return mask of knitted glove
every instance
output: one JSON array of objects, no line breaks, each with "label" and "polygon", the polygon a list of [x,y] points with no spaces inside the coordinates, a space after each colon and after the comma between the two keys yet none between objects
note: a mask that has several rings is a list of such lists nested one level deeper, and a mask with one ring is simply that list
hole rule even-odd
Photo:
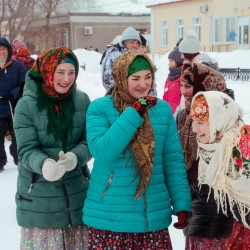
[{"label": "knitted glove", "polygon": [[3,95],[2,99],[5,101],[11,101],[15,98],[14,97],[11,93],[6,93],[8,94]]},{"label": "knitted glove", "polygon": [[145,96],[147,97],[143,97],[135,101],[132,105],[133,108],[137,110],[136,111],[140,114],[141,117],[145,112],[146,110],[151,107],[156,105],[157,103],[157,98],[149,96]]},{"label": "knitted glove", "polygon": [[174,225],[173,226],[178,229],[182,229],[186,227],[188,224],[190,216],[190,213],[186,211],[181,211],[177,213],[178,218],[178,222],[174,223]]},{"label": "knitted glove", "polygon": [[50,158],[47,158],[44,162],[42,168],[42,173],[44,178],[49,181],[55,181],[59,179],[64,175],[66,171],[64,167],[64,166],[59,165],[59,166],[56,165],[56,161]]},{"label": "knitted glove", "polygon": [[71,171],[76,168],[77,164],[77,158],[75,154],[71,152],[69,152],[65,154],[63,153],[65,152],[61,151],[59,153],[59,159],[56,164],[58,166],[62,166],[64,167],[66,171]]}]

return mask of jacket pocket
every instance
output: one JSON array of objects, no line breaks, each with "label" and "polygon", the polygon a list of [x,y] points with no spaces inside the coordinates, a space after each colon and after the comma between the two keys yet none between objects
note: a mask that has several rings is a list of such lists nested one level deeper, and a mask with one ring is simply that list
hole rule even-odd
[{"label": "jacket pocket", "polygon": [[33,202],[33,200],[26,198],[20,195],[19,195],[16,197],[20,200],[28,201],[29,202]]},{"label": "jacket pocket", "polygon": [[36,173],[34,173],[33,172],[32,177],[31,183],[28,190],[28,193],[31,193],[32,189],[34,185],[37,181],[39,179],[40,175]]},{"label": "jacket pocket", "polygon": [[110,187],[112,183],[113,175],[114,177],[114,172],[112,171],[110,175],[110,177],[108,181],[106,182],[108,183],[106,188],[101,197],[101,202],[103,200],[105,196],[108,191],[108,190]]}]

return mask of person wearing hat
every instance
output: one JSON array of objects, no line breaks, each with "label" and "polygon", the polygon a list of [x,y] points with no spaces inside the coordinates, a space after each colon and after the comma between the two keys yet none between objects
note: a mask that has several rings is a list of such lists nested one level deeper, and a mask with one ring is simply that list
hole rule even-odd
[{"label": "person wearing hat", "polygon": [[199,40],[195,31],[191,29],[186,32],[186,35],[184,39],[180,42],[179,46],[179,50],[183,59],[185,60],[184,63],[189,62],[198,63],[202,63],[214,69],[218,70],[218,66],[217,62],[213,59],[212,59],[205,53],[199,52],[202,50],[200,41]]},{"label": "person wearing hat", "polygon": [[13,44],[12,51],[12,59],[15,60],[16,60],[18,50],[21,48],[26,48],[26,47],[25,43],[18,39],[14,39],[12,43]]},{"label": "person wearing hat", "polygon": [[86,227],[81,220],[82,210],[88,186],[89,174],[87,163],[91,158],[86,139],[86,126],[85,119],[86,111],[90,103],[89,97],[83,92],[76,90],[76,80],[79,70],[79,63],[74,53],[68,47],[63,46],[47,50],[38,55],[37,60],[26,76],[24,94],[17,104],[15,111],[14,127],[17,140],[19,161],[18,170],[16,201],[16,212],[17,222],[21,229],[21,244],[20,249],[87,249],[88,240]]},{"label": "person wearing hat", "polygon": [[9,149],[10,149],[10,153],[13,158],[14,163],[17,165],[18,163],[16,140],[13,128],[13,118],[12,105],[16,98],[21,84],[25,79],[26,70],[24,66],[21,62],[12,60],[12,48],[10,44],[6,38],[1,37],[0,40],[0,172],[4,172],[4,167],[7,162],[7,157],[4,144],[5,142],[5,135],[7,134],[7,130],[9,131],[12,140]]},{"label": "person wearing hat", "polygon": [[168,103],[156,98],[149,96],[154,80],[154,67],[152,62],[146,54],[139,51],[127,51],[120,55],[115,62],[112,71],[114,78],[115,84],[108,92],[106,96],[95,100],[91,103],[87,112],[87,139],[90,151],[95,160],[91,174],[90,183],[83,210],[83,222],[89,226],[89,237],[90,249],[172,249],[168,228],[171,223],[173,214],[178,216],[178,221],[174,226],[179,229],[185,227],[188,222],[191,197],[188,186],[182,150],[171,109]]},{"label": "person wearing hat", "polygon": [[[127,27],[123,32],[121,36],[120,41],[118,45],[113,46],[106,51],[104,59],[102,61],[102,79],[103,85],[107,92],[114,84],[114,80],[112,74],[112,68],[115,61],[121,54],[127,51],[132,50],[138,50],[141,44],[141,39],[139,33],[132,27]],[[154,85],[153,91],[151,95],[156,97],[157,94],[156,89],[156,85]]]},{"label": "person wearing hat", "polygon": [[168,56],[169,62],[169,73],[165,83],[164,90],[163,100],[169,103],[172,109],[172,110],[173,115],[176,111],[176,109],[180,104],[181,97],[180,86],[180,79],[183,63],[184,60],[181,58],[181,54],[178,47],[177,47],[171,51]]},{"label": "person wearing hat", "polygon": [[144,53],[148,52],[147,51],[147,41],[145,37],[143,35],[139,34],[141,40],[141,44],[139,48],[139,50],[143,52]]},{"label": "person wearing hat", "polygon": [[203,133],[197,133],[192,130],[192,118],[189,116],[190,112],[191,103],[194,95],[201,91],[213,91],[224,92],[226,88],[226,82],[222,74],[212,68],[200,63],[184,63],[180,80],[181,82],[181,92],[185,99],[185,105],[186,107],[177,114],[176,121],[180,139],[184,154],[188,179],[192,197],[191,212],[191,217],[188,226],[185,228],[184,233],[186,237],[186,250],[201,249],[224,249],[225,246],[232,231],[233,223],[233,216],[231,212],[228,212],[227,217],[222,210],[218,210],[218,206],[214,199],[213,189],[212,191],[208,185],[199,186],[198,179],[198,171],[199,157],[197,160],[197,152],[198,146],[196,136],[203,137]]}]

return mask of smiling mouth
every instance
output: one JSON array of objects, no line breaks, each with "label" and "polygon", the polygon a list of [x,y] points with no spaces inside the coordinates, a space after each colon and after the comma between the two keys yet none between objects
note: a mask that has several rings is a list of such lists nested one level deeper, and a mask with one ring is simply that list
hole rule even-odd
[{"label": "smiling mouth", "polygon": [[69,85],[60,84],[59,82],[59,86],[63,88],[69,87],[67,86]]}]

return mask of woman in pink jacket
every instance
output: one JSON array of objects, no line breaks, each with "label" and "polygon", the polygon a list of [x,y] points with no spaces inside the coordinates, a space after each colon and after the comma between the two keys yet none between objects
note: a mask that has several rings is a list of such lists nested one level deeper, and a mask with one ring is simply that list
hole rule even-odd
[{"label": "woman in pink jacket", "polygon": [[165,84],[164,91],[163,100],[169,103],[172,109],[172,113],[174,114],[176,110],[180,103],[181,98],[180,85],[180,79],[183,63],[183,59],[181,58],[181,54],[178,47],[175,48],[175,49],[170,52],[168,57],[169,59],[169,74]]}]

